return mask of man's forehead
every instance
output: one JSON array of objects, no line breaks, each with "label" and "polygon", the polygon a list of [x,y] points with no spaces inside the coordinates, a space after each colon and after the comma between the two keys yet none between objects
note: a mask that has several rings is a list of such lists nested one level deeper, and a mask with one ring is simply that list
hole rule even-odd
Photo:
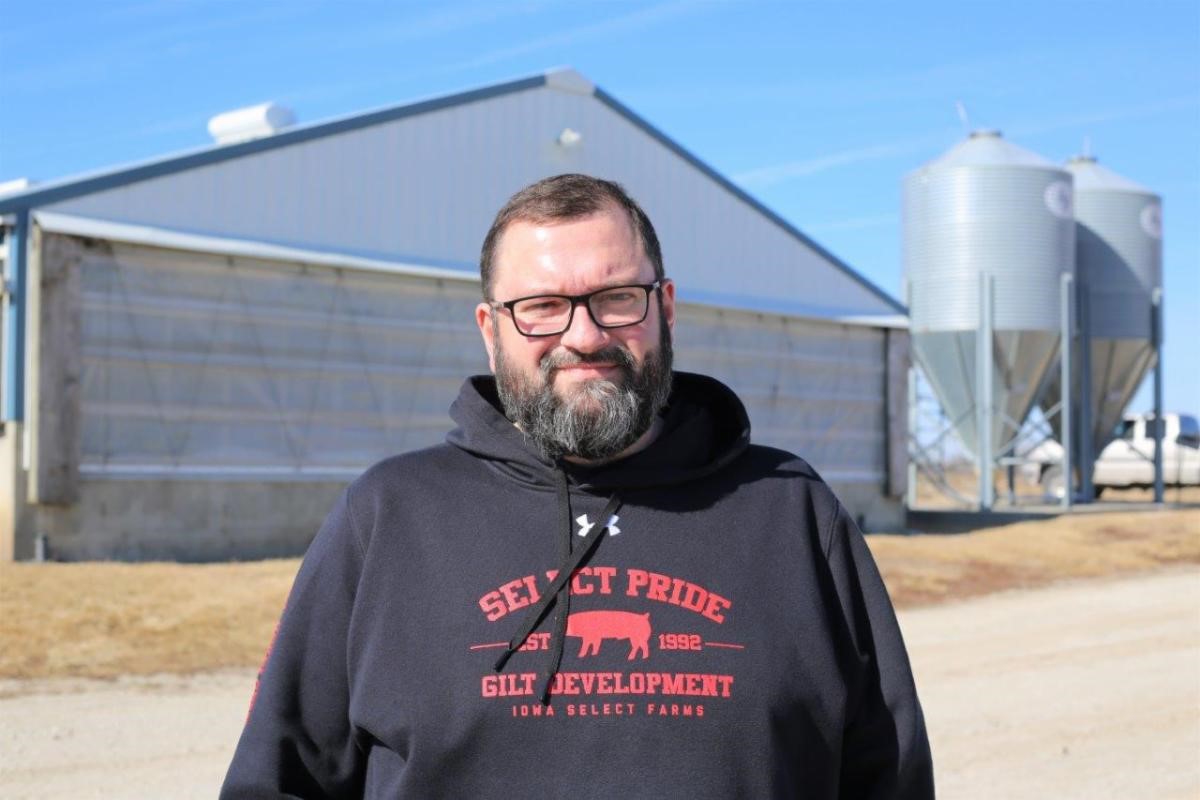
[{"label": "man's forehead", "polygon": [[589,214],[559,218],[519,217],[509,222],[502,231],[498,239],[498,249],[502,249],[507,240],[525,238],[543,242],[566,230],[589,232],[595,236],[606,235],[634,245],[640,244],[636,228],[629,214],[615,203],[609,203]]},{"label": "man's forehead", "polygon": [[630,281],[641,281],[643,272],[650,276],[653,269],[627,214],[616,205],[587,216],[558,220],[516,220],[507,226],[499,239],[496,249],[494,285],[498,288],[518,290],[528,293],[539,292],[555,293],[568,291],[566,284],[575,284],[571,291],[577,290],[580,282],[601,286]]}]

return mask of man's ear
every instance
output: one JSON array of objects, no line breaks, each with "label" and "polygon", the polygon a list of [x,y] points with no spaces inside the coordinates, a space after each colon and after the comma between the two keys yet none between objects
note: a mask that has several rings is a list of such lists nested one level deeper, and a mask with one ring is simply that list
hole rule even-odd
[{"label": "man's ear", "polygon": [[670,329],[673,330],[675,319],[675,285],[673,281],[669,279],[664,279],[661,286],[662,302],[662,313]]},{"label": "man's ear", "polygon": [[495,373],[495,345],[494,338],[497,332],[494,320],[494,310],[487,302],[482,302],[477,305],[475,312],[476,322],[483,340],[484,345],[488,355],[489,367],[491,371]]}]

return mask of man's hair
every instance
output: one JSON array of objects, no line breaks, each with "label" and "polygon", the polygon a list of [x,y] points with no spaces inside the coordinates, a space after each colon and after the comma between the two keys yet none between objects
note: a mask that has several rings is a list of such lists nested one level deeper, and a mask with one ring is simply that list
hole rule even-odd
[{"label": "man's hair", "polygon": [[574,220],[598,213],[613,205],[626,212],[635,235],[652,265],[656,280],[662,280],[665,274],[660,244],[649,217],[618,183],[580,174],[563,174],[538,181],[514,194],[497,214],[484,240],[480,259],[482,292],[485,299],[490,300],[495,268],[495,254],[500,238],[509,225],[518,221],[542,224]]}]

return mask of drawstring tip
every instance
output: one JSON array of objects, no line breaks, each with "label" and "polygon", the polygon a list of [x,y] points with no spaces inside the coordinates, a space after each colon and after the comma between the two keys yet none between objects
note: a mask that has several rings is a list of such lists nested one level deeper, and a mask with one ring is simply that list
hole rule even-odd
[{"label": "drawstring tip", "polygon": [[495,663],[493,668],[495,672],[501,672],[514,651],[510,645],[500,656]]},{"label": "drawstring tip", "polygon": [[551,689],[555,672],[550,672],[544,676],[541,689],[539,696],[542,705],[548,705],[550,701]]}]

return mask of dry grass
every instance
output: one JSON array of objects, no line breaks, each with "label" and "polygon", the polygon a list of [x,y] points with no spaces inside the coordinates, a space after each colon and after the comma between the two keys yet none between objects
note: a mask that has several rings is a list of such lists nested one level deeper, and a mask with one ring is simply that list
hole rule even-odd
[{"label": "dry grass", "polygon": [[91,563],[53,564],[0,564],[0,678],[70,676],[111,677],[123,674],[186,673],[226,667],[252,666],[260,663],[299,563],[296,559],[245,563],[204,565]]},{"label": "dry grass", "polygon": [[1200,563],[1200,509],[1129,512],[1077,513],[1046,520],[1023,522],[957,536],[873,536],[867,537],[896,606],[908,607],[982,595],[1001,590],[1038,586],[1061,580],[1118,575],[1148,571],[1167,564]]},{"label": "dry grass", "polygon": [[[78,564],[0,564],[0,678],[61,677],[112,677],[125,674],[188,673],[227,667],[255,666],[260,662],[296,570],[297,559],[214,565],[82,563]],[[1079,514],[956,536],[868,537],[897,606],[928,604],[1067,579],[1147,571],[1166,564],[1200,563],[1200,509]]]}]

